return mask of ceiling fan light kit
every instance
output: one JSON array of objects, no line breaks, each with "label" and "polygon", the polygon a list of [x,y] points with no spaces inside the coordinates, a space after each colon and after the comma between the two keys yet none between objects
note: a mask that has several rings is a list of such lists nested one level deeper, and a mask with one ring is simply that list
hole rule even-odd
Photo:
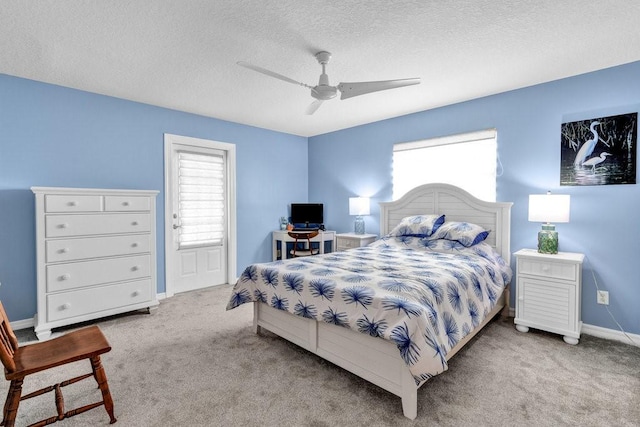
[{"label": "ceiling fan light kit", "polygon": [[244,67],[278,79],[286,82],[302,86],[311,90],[311,96],[316,99],[309,106],[306,111],[307,114],[312,114],[319,108],[323,101],[329,100],[336,97],[339,90],[341,94],[340,99],[342,100],[374,92],[418,84],[420,83],[420,78],[412,78],[381,81],[340,83],[336,86],[329,85],[329,78],[326,72],[326,66],[331,58],[331,53],[324,51],[319,51],[315,56],[317,60],[322,67],[322,72],[316,86],[307,85],[275,72],[263,68],[241,60],[237,64]]}]

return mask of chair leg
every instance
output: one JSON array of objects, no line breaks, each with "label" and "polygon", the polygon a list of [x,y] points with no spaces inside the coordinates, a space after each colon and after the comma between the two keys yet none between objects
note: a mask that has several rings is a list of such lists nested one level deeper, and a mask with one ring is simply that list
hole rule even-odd
[{"label": "chair leg", "polygon": [[14,426],[20,401],[23,381],[22,379],[17,379],[11,381],[7,399],[4,406],[2,423],[0,425],[7,427],[12,427]]},{"label": "chair leg", "polygon": [[112,397],[109,388],[105,371],[101,363],[100,356],[95,356],[90,359],[95,379],[102,393],[105,408],[107,412],[110,417],[110,423],[112,424],[116,422],[117,420],[114,415],[114,407]]}]

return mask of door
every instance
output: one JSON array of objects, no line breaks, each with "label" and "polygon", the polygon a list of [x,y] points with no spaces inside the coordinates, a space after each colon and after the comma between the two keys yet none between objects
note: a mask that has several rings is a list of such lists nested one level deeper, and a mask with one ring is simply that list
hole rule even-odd
[{"label": "door", "polygon": [[230,282],[230,264],[230,248],[235,246],[235,235],[230,226],[236,222],[230,219],[235,218],[233,185],[232,180],[235,175],[229,167],[234,168],[234,150],[229,149],[230,144],[173,135],[165,135],[165,242],[166,286],[167,296],[179,293]]}]

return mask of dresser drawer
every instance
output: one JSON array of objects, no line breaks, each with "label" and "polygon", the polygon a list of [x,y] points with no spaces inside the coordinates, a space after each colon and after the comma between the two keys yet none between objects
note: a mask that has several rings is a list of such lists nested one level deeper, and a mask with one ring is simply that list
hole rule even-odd
[{"label": "dresser drawer", "polygon": [[66,263],[62,264],[48,265],[46,268],[47,288],[47,292],[54,292],[72,289],[82,287],[92,286],[111,282],[131,280],[150,276],[150,255],[140,255],[128,257]]},{"label": "dresser drawer", "polygon": [[578,274],[578,266],[574,263],[567,263],[555,262],[548,260],[541,260],[525,258],[519,258],[517,264],[518,273],[549,278],[563,279],[573,281],[577,280]]},{"label": "dresser drawer", "polygon": [[139,196],[105,196],[105,211],[149,211],[151,206],[151,201],[149,197]]},{"label": "dresser drawer", "polygon": [[97,195],[45,195],[45,212],[97,212],[101,211],[101,197]]},{"label": "dresser drawer", "polygon": [[99,287],[47,295],[47,321],[51,322],[94,313],[119,307],[141,303],[147,301],[152,302],[151,280],[147,279]]},{"label": "dresser drawer", "polygon": [[49,263],[84,259],[118,255],[125,255],[150,252],[150,234],[140,234],[138,235],[132,235],[70,239],[48,240],[46,243],[46,261]]},{"label": "dresser drawer", "polygon": [[103,234],[113,234],[137,232],[150,232],[150,218],[149,214],[132,214],[105,214],[83,215],[47,215],[45,221],[46,237],[62,237]]}]

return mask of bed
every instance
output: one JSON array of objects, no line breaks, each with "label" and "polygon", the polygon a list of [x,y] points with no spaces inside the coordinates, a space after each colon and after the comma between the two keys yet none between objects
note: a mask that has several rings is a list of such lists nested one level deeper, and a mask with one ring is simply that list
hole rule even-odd
[{"label": "bed", "polygon": [[[227,309],[252,302],[254,310],[253,328],[257,334],[264,328],[400,397],[404,416],[413,420],[417,415],[417,389],[430,378],[447,369],[447,362],[501,310],[508,310],[508,291],[512,273],[508,265],[510,258],[510,210],[513,203],[480,201],[463,190],[447,184],[428,184],[413,189],[398,201],[380,203],[380,234],[383,238],[366,247],[335,253],[248,266],[235,285]],[[467,242],[457,234],[451,232],[452,228],[472,227],[472,234],[482,238]],[[444,291],[436,291],[431,282],[442,279]],[[443,265],[425,272],[416,268],[433,264]],[[435,304],[439,293],[442,304]],[[476,228],[490,232],[477,233]]]}]

